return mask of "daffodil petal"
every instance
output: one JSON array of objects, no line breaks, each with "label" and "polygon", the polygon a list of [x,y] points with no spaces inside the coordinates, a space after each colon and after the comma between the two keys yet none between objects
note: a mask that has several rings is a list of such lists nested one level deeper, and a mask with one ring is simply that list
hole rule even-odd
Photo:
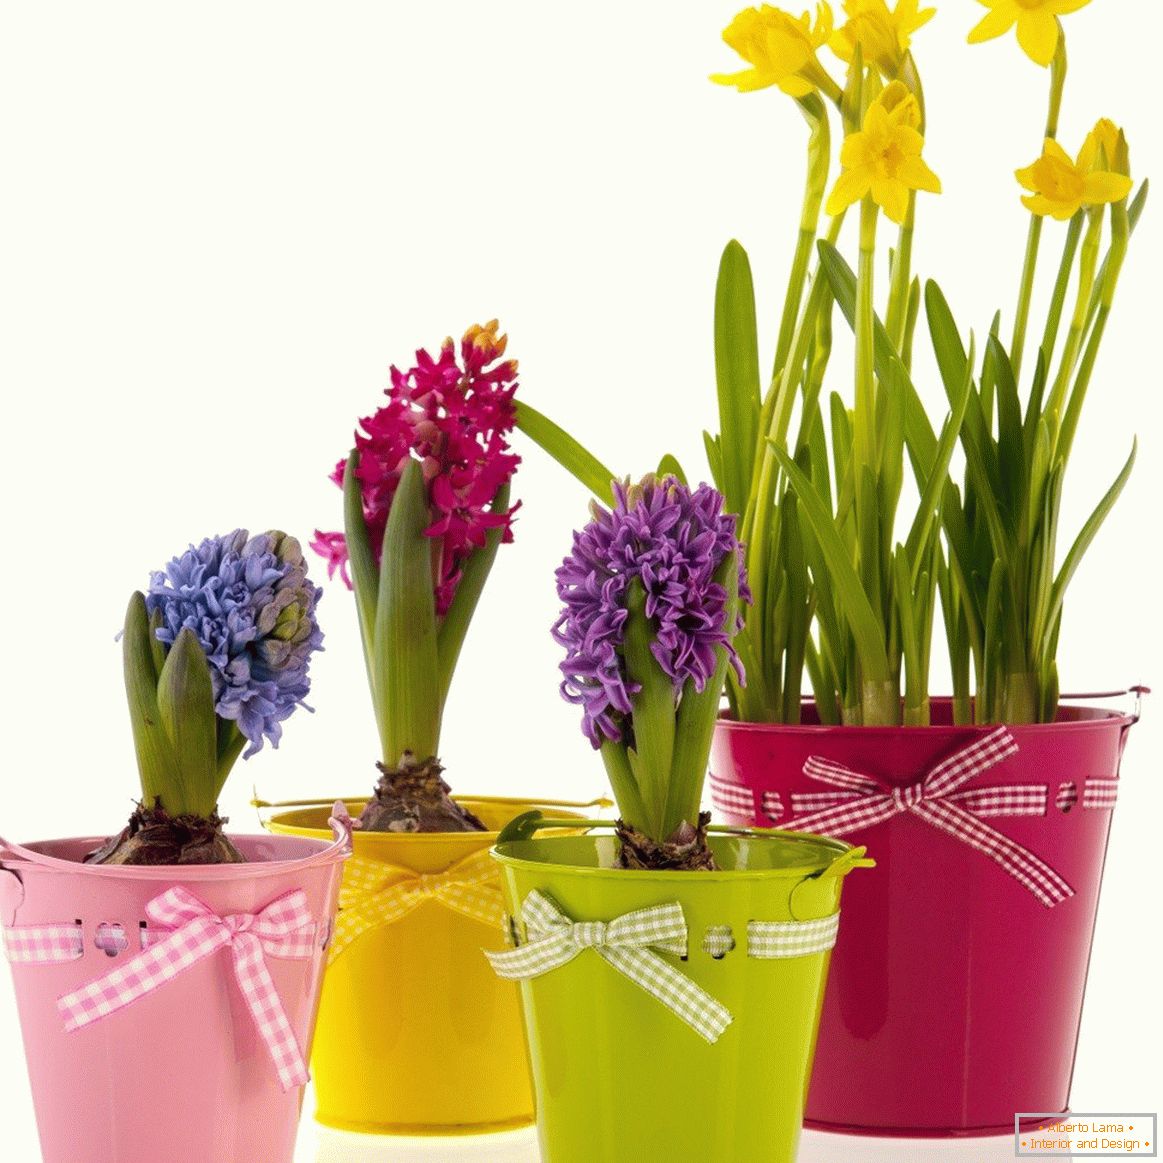
[{"label": "daffodil petal", "polygon": [[863,162],[866,140],[866,136],[862,131],[858,131],[846,137],[841,147],[840,154],[841,165],[847,169],[853,168]]},{"label": "daffodil petal", "polygon": [[874,201],[883,208],[888,217],[898,224],[902,224],[907,216],[910,200],[908,188],[900,181],[892,179],[880,179],[872,182],[871,191]]},{"label": "daffodil petal", "polygon": [[843,63],[850,63],[853,57],[854,47],[853,41],[841,30],[834,33],[829,42],[829,48]]},{"label": "daffodil petal", "polygon": [[1059,142],[1052,138],[1046,138],[1044,144],[1044,148],[1046,155],[1053,157],[1072,169],[1074,168],[1074,161],[1061,145]]},{"label": "daffodil petal", "polygon": [[[834,28],[834,16],[830,5],[824,0],[820,0],[817,6],[816,27],[811,37],[816,48],[822,47],[831,40]],[[1082,0],[1083,4],[1089,0]]]},{"label": "daffodil petal", "polygon": [[968,41],[972,44],[978,44],[1005,35],[1015,24],[1017,17],[1005,8],[998,8],[990,11],[969,34]]},{"label": "daffodil petal", "polygon": [[1128,196],[1134,186],[1132,180],[1128,177],[1110,172],[1100,171],[1086,175],[1084,183],[1084,200],[1090,204],[1102,204],[1120,201]]},{"label": "daffodil petal", "polygon": [[1036,172],[1037,168],[1036,164],[1015,171],[1015,175],[1019,183],[1027,190],[1036,193],[1038,188],[1036,178]]},{"label": "daffodil petal", "polygon": [[863,198],[871,189],[871,178],[866,170],[847,170],[838,178],[828,199],[825,209],[830,216],[836,216]]},{"label": "daffodil petal", "polygon": [[942,193],[942,185],[940,179],[921,157],[907,158],[900,166],[898,170],[898,177],[910,188],[938,194]]},{"label": "daffodil petal", "polygon": [[894,138],[902,150],[908,155],[919,155],[923,149],[924,139],[923,135],[917,130],[908,125],[900,125],[894,131]]},{"label": "daffodil petal", "polygon": [[1017,32],[1019,44],[1029,57],[1036,63],[1044,67],[1049,66],[1053,60],[1058,45],[1059,29],[1056,17],[1045,8],[1024,11],[1017,21]]},{"label": "daffodil petal", "polygon": [[1036,215],[1043,216],[1049,216],[1060,221],[1070,220],[1080,208],[1080,202],[1057,202],[1039,194],[1022,197],[1023,204]]},{"label": "daffodil petal", "polygon": [[756,69],[751,69],[732,74],[714,74],[709,78],[714,83],[737,88],[739,92],[747,92],[756,91],[769,87],[773,84],[773,80]]},{"label": "daffodil petal", "polygon": [[797,98],[805,97],[815,91],[815,85],[800,76],[793,74],[776,82],[779,88],[788,95]]}]

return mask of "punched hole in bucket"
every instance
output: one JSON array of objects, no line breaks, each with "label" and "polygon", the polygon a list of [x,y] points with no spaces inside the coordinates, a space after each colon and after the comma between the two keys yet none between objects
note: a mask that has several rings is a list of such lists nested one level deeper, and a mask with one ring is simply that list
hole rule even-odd
[{"label": "punched hole in bucket", "polygon": [[97,927],[94,938],[94,945],[109,957],[116,957],[128,948],[129,942],[123,926],[118,923],[101,922]]},{"label": "punched hole in bucket", "polygon": [[736,945],[732,929],[729,925],[714,925],[708,927],[704,934],[702,945],[704,951],[715,960],[723,960],[727,954],[734,950]]}]

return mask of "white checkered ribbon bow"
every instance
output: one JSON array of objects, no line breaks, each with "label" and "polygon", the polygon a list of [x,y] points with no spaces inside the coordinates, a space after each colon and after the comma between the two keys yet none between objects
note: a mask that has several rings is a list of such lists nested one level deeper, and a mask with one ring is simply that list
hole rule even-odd
[{"label": "white checkered ribbon bow", "polygon": [[372,928],[397,922],[427,901],[436,902],[455,912],[494,928],[502,922],[504,911],[498,871],[488,852],[477,853],[439,873],[419,874],[412,870],[355,856],[346,863],[339,900],[340,908],[330,957],[332,962],[359,937]]},{"label": "white checkered ribbon bow", "polygon": [[295,890],[273,901],[258,913],[220,916],[185,888],[174,887],[147,903],[145,911],[152,924],[172,931],[141,953],[103,977],[57,1000],[68,1031],[75,1031],[104,1018],[166,984],[197,963],[224,948],[232,950],[234,973],[258,1032],[269,1051],[284,1092],[307,1083],[309,1076],[304,1057],[265,961],[266,954],[299,960],[312,956],[316,945],[316,927],[303,890]]},{"label": "white checkered ribbon bow", "polygon": [[840,764],[817,757],[808,758],[803,770],[807,776],[840,789],[834,792],[796,794],[791,798],[796,818],[783,825],[786,829],[842,836],[886,821],[906,812],[990,857],[1047,907],[1053,907],[1075,894],[1073,889],[1056,871],[1024,847],[983,822],[984,818],[1045,816],[1049,793],[1046,785],[1026,785],[965,789],[965,785],[1019,751],[1016,743],[1004,726],[941,761],[916,783],[902,787],[889,786]]},{"label": "white checkered ribbon bow", "polygon": [[672,903],[633,911],[611,921],[572,922],[549,897],[534,889],[523,902],[522,917],[530,940],[516,949],[485,953],[499,977],[514,980],[534,978],[566,965],[586,949],[591,949],[615,969],[658,1000],[707,1041],[714,1044],[734,1019],[729,1010],[685,975],[658,955],[658,951],[684,957],[687,953],[687,927],[681,905]]}]

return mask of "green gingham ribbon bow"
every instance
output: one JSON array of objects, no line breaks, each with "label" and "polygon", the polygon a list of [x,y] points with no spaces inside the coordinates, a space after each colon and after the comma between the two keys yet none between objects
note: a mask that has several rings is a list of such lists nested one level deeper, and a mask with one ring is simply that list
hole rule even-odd
[{"label": "green gingham ribbon bow", "polygon": [[572,922],[548,896],[534,889],[526,898],[520,911],[529,939],[527,943],[509,951],[485,953],[499,977],[514,980],[534,978],[566,965],[586,949],[592,949],[615,969],[658,1000],[707,1041],[714,1044],[734,1019],[728,1009],[657,953],[687,955],[687,927],[681,905],[672,903],[633,911],[611,921]]}]

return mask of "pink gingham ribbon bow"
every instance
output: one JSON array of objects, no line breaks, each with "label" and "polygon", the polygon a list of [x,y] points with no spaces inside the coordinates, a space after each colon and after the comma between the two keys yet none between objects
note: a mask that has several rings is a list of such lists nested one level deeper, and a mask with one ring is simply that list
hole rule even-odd
[{"label": "pink gingham ribbon bow", "polygon": [[274,900],[258,913],[220,916],[181,886],[172,888],[150,901],[144,910],[151,923],[171,932],[141,953],[103,977],[57,1000],[68,1031],[75,1031],[101,1019],[147,995],[223,947],[232,950],[234,973],[257,1029],[272,1058],[284,1092],[307,1083],[309,1076],[304,1057],[266,964],[266,954],[296,959],[311,957],[316,941],[316,927],[303,890],[295,890]]},{"label": "pink gingham ribbon bow", "polygon": [[806,761],[803,772],[811,778],[840,789],[834,792],[797,794],[791,797],[795,818],[782,827],[821,834],[842,835],[876,825],[906,812],[990,857],[1049,909],[1075,894],[1073,889],[1056,871],[1024,847],[982,821],[989,817],[1045,816],[1049,794],[1047,785],[1027,785],[966,789],[965,785],[1019,751],[1007,728],[1002,727],[938,763],[920,780],[906,787],[891,786],[834,762],[813,756]]}]

